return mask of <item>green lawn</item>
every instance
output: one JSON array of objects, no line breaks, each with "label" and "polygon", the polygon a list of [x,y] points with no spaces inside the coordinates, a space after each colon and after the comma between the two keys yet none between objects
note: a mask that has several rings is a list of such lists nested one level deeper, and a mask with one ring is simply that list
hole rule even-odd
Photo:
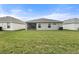
[{"label": "green lawn", "polygon": [[48,54],[55,54],[56,53],[57,54],[64,53],[68,54],[66,53],[79,53],[79,31],[69,31],[65,30],[61,31],[57,30],[59,31],[35,31],[31,30],[27,31],[24,30],[20,31],[0,31],[0,53],[12,53],[10,54],[19,53],[17,54],[24,53],[29,53],[34,54],[32,53],[36,54],[38,53],[42,54],[40,53],[45,54],[43,53]]}]

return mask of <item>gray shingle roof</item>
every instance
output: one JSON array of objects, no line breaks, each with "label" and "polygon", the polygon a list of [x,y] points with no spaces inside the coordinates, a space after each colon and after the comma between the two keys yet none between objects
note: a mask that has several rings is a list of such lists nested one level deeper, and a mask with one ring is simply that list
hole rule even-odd
[{"label": "gray shingle roof", "polygon": [[33,23],[44,22],[63,22],[61,21],[51,19],[43,18],[39,18],[41,19],[36,19],[27,21],[26,23]]},{"label": "gray shingle roof", "polygon": [[74,18],[72,19],[64,20],[64,24],[70,24],[79,23],[79,18]]},{"label": "gray shingle roof", "polygon": [[9,16],[5,16],[7,17],[0,17],[0,23],[7,23],[5,22],[17,23],[24,24],[24,22],[16,18]]}]

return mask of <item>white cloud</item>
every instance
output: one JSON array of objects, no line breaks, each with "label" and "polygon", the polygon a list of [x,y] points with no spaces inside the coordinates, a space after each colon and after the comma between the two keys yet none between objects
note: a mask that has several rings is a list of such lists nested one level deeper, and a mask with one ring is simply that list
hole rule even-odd
[{"label": "white cloud", "polygon": [[63,20],[69,18],[70,15],[69,14],[61,13],[53,13],[51,14],[43,17],[52,19]]},{"label": "white cloud", "polygon": [[6,11],[2,6],[1,4],[0,6],[0,17],[9,16],[15,17],[20,19],[23,20],[27,19],[28,17],[25,15],[29,14],[25,11],[21,9],[16,8],[9,10],[9,12]]},{"label": "white cloud", "polygon": [[13,9],[9,11],[11,12],[6,13],[6,11],[2,8],[0,8],[0,17],[9,16],[15,17],[22,20],[25,20],[24,17],[27,18],[27,17],[24,16],[28,14],[24,11],[20,9]]},{"label": "white cloud", "polygon": [[52,14],[41,16],[28,18],[26,19],[29,20],[41,18],[46,18],[58,20],[64,20],[74,18],[79,18],[79,15],[75,14],[63,13],[52,13]]},{"label": "white cloud", "polygon": [[22,10],[18,9],[13,9],[9,11],[14,14],[18,13],[23,12]]},{"label": "white cloud", "polygon": [[18,16],[22,16],[27,14],[27,12],[21,9],[12,9],[11,11],[10,9],[10,14],[17,15]]},{"label": "white cloud", "polygon": [[[46,18],[58,20],[64,20],[72,18],[79,18],[79,15],[77,14],[63,13],[65,12],[61,13],[61,12],[59,13],[59,10],[62,10],[60,8],[55,10],[58,11],[58,12],[55,12],[48,15],[43,15],[42,17],[41,15],[39,16],[32,17],[27,15],[32,13],[29,13],[33,11],[32,9],[27,9],[27,12],[22,9],[16,9],[18,8],[10,10],[9,9],[10,13],[6,13],[8,12],[6,11],[0,6],[0,17],[6,16],[10,16],[15,17],[21,19],[25,21],[39,18]],[[67,8],[67,9],[71,9],[73,7],[71,7]],[[63,8],[62,12],[63,10],[64,10]],[[66,9],[65,9],[65,10],[66,10]]]},{"label": "white cloud", "polygon": [[46,15],[40,16],[42,15],[35,17],[37,16],[33,17],[28,16],[30,17],[25,16],[29,14],[28,13],[20,9],[16,9],[10,10],[11,12],[7,14],[8,13],[5,13],[4,9],[1,9],[0,7],[0,11],[3,11],[1,12],[0,13],[0,17],[6,16],[10,16],[15,17],[21,19],[25,21],[39,18],[46,18],[58,20],[64,20],[72,18],[79,18],[79,15],[75,14],[65,13],[52,13],[48,15]]},{"label": "white cloud", "polygon": [[75,14],[63,13],[52,13],[52,14],[45,16],[42,17],[53,19],[60,20],[64,20],[72,18],[79,18],[79,15]]},{"label": "white cloud", "polygon": [[10,9],[10,14],[8,15],[16,17],[25,21],[31,18],[27,17],[28,15],[28,13],[29,15],[32,10],[33,9],[27,9],[28,11],[27,12],[21,9],[12,9],[11,11]]},{"label": "white cloud", "polygon": [[32,12],[34,10],[30,9],[26,9],[30,12]]}]

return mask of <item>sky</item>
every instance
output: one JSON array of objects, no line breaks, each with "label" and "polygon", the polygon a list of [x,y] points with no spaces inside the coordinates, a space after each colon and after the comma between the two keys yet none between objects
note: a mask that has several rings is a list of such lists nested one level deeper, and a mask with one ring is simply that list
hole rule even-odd
[{"label": "sky", "polygon": [[40,18],[47,18],[57,20],[61,20],[61,21],[72,18],[79,18],[79,4],[0,4],[0,17],[9,16],[15,17],[24,21],[26,21]]}]

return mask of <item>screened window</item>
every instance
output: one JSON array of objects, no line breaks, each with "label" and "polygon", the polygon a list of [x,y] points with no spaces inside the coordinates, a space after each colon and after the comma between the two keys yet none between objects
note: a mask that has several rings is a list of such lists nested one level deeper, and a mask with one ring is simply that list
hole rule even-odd
[{"label": "screened window", "polygon": [[48,28],[51,28],[51,24],[48,24]]},{"label": "screened window", "polygon": [[41,24],[38,24],[38,28],[41,28]]},{"label": "screened window", "polygon": [[9,24],[7,27],[8,28],[10,28]]},{"label": "screened window", "polygon": [[10,23],[7,23],[7,28],[10,28]]}]

